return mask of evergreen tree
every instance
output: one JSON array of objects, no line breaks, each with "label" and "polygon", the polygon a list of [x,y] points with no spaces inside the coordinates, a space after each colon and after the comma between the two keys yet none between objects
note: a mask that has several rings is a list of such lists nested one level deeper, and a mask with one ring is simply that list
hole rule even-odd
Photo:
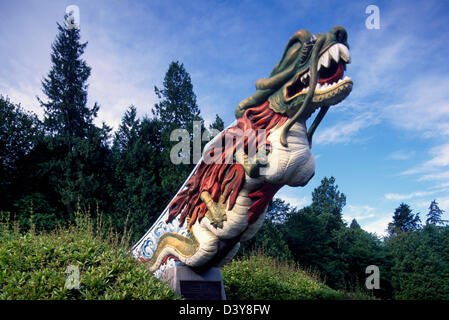
[{"label": "evergreen tree", "polygon": [[80,30],[76,28],[68,28],[57,23],[58,34],[52,46],[51,60],[52,64],[47,77],[42,80],[42,89],[47,98],[45,102],[38,98],[45,111],[44,124],[45,130],[50,135],[46,138],[47,150],[47,155],[42,164],[43,174],[48,176],[49,182],[57,196],[57,200],[65,210],[66,215],[73,213],[78,205],[87,210],[90,206],[93,210],[96,203],[100,205],[100,209],[105,210],[110,203],[112,169],[110,165],[110,153],[108,143],[110,128],[104,124],[100,129],[92,123],[99,109],[96,102],[92,108],[87,108],[87,80],[90,75],[91,69],[81,57],[88,43],[80,43]]},{"label": "evergreen tree", "polygon": [[247,241],[241,243],[239,253],[237,257],[246,255],[254,251],[261,250],[268,256],[275,257],[279,260],[284,261],[293,261],[293,256],[278,225],[267,219],[266,219],[263,224],[254,237]]},{"label": "evergreen tree", "polygon": [[315,214],[330,214],[338,217],[342,222],[341,218],[342,210],[346,203],[346,196],[338,190],[338,185],[335,184],[335,178],[333,177],[328,178],[324,177],[321,181],[321,185],[313,190],[312,195],[312,209]]},{"label": "evergreen tree", "polygon": [[199,108],[196,103],[196,96],[193,91],[193,87],[190,76],[181,62],[171,62],[165,75],[162,89],[155,87],[155,92],[157,96],[161,101],[154,106],[153,113],[162,123],[162,130],[166,131],[170,131],[175,128],[187,129],[190,133],[192,130],[193,121],[202,121]]},{"label": "evergreen tree", "polygon": [[266,216],[266,220],[268,220],[276,224],[283,223],[292,212],[293,212],[294,208],[291,207],[290,204],[279,198],[274,198],[269,204],[267,209]]},{"label": "evergreen tree", "polygon": [[361,229],[360,225],[358,223],[355,218],[354,218],[351,223],[350,226],[351,229]]},{"label": "evergreen tree", "polygon": [[414,215],[412,211],[408,205],[402,202],[399,207],[395,209],[392,222],[388,224],[388,232],[390,237],[394,237],[401,233],[416,230],[420,227],[420,219],[418,214]]},{"label": "evergreen tree", "polygon": [[443,225],[448,221],[440,219],[443,212],[445,211],[440,209],[436,200],[433,200],[430,205],[429,207],[429,211],[427,215],[426,225],[427,224],[432,224],[437,226],[439,225]]},{"label": "evergreen tree", "polygon": [[28,172],[28,168],[23,164],[32,165],[25,160],[30,154],[38,142],[42,134],[41,126],[37,116],[22,109],[22,107],[11,102],[6,98],[0,95],[0,210],[11,210],[11,206],[13,202],[21,197],[25,193],[29,192],[32,182],[31,180],[21,186],[21,182],[28,180],[24,178]]},{"label": "evergreen tree", "polygon": [[345,227],[335,231],[332,235],[333,240],[336,245],[335,254],[341,259],[339,264],[335,266],[343,273],[344,282],[347,289],[354,290],[358,288],[365,288],[365,283],[366,275],[365,271],[367,266],[372,265],[378,266],[382,272],[381,280],[382,282],[380,286],[382,291],[375,290],[374,293],[382,296],[389,295],[388,290],[388,285],[389,279],[385,272],[390,266],[380,239],[373,234],[368,233],[359,226],[354,218],[350,227]]},{"label": "evergreen tree", "polygon": [[216,114],[216,118],[214,122],[209,126],[211,130],[212,129],[215,129],[221,132],[222,131],[224,130],[224,121],[217,115]]},{"label": "evergreen tree", "polygon": [[269,203],[263,225],[253,238],[248,241],[241,243],[240,255],[244,255],[254,250],[262,249],[266,255],[276,257],[280,260],[293,260],[293,256],[285,240],[282,230],[282,224],[285,220],[287,216],[291,214],[293,210],[289,204],[279,198],[275,198]]},{"label": "evergreen tree", "polygon": [[145,118],[141,121],[136,116],[136,108],[132,105],[126,112],[115,135],[113,143],[114,173],[115,180],[114,201],[115,223],[119,229],[123,228],[126,218],[133,231],[134,240],[142,236],[148,229],[166,205],[160,197],[161,189],[161,180],[159,174],[159,170],[162,165],[160,153],[161,149],[160,140],[160,122],[156,119]]},{"label": "evergreen tree", "polygon": [[[161,144],[162,148],[161,153],[163,165],[160,168],[159,175],[164,178],[162,181],[162,192],[161,197],[168,202],[178,190],[193,169],[194,165],[192,160],[194,139],[193,134],[193,121],[199,121],[201,125],[199,129],[202,133],[204,130],[204,122],[200,115],[200,111],[196,103],[196,98],[190,76],[181,62],[171,62],[165,75],[162,89],[155,87],[155,93],[160,100],[153,108],[153,114],[160,123],[161,133]],[[180,163],[176,165],[171,162],[170,155],[171,148],[179,141],[170,141],[170,134],[175,129],[183,129],[189,131],[190,143],[190,158],[189,164]],[[200,150],[205,143],[201,141],[201,136],[196,138],[201,142]]]},{"label": "evergreen tree", "polygon": [[126,112],[118,129],[114,136],[113,144],[112,149],[119,153],[123,152],[134,145],[137,141],[140,129],[140,121],[137,117],[136,106],[131,105]]},{"label": "evergreen tree", "polygon": [[87,108],[87,88],[88,86],[86,82],[90,75],[91,69],[81,57],[88,43],[80,43],[80,29],[63,27],[57,22],[57,27],[59,32],[54,43],[52,45],[51,59],[52,65],[47,77],[43,79],[42,84],[43,91],[47,98],[47,102],[43,102],[39,97],[38,99],[45,111],[45,118],[44,123],[45,127],[51,135],[67,138],[71,142],[72,137],[84,138],[88,136],[88,132],[92,123],[94,117],[96,117],[99,107],[96,103],[93,108]]},{"label": "evergreen tree", "polygon": [[394,298],[398,299],[415,300],[449,300],[449,258],[448,250],[449,240],[449,227],[439,228],[431,224],[429,224],[420,229],[408,232],[403,232],[387,241],[388,249],[391,251],[393,264],[391,270],[391,275],[394,292]]},{"label": "evergreen tree", "polygon": [[290,213],[281,228],[286,240],[295,260],[305,267],[309,267],[317,270],[330,286],[337,288],[343,288],[345,285],[345,278],[348,268],[348,263],[340,242],[336,236],[345,226],[341,216],[341,213],[346,201],[345,195],[338,190],[334,177],[322,179],[320,186],[314,189],[312,193],[312,205]]}]

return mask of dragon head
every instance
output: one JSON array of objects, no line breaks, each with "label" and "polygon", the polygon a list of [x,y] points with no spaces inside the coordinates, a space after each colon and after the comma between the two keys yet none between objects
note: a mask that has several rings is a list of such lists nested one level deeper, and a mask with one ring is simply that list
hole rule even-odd
[{"label": "dragon head", "polygon": [[309,130],[308,135],[310,141],[314,131],[330,106],[337,104],[347,97],[352,90],[353,82],[349,77],[343,77],[346,66],[350,61],[349,46],[347,42],[347,32],[343,27],[337,26],[326,33],[314,35],[306,29],[299,30],[289,40],[280,61],[275,66],[268,79],[259,79],[256,84],[257,92],[250,97],[242,101],[238,106],[235,113],[237,118],[241,117],[247,108],[269,101],[269,107],[275,112],[288,115],[289,119],[281,136],[281,143],[286,146],[286,136],[294,121],[307,119],[320,107],[320,112]]}]

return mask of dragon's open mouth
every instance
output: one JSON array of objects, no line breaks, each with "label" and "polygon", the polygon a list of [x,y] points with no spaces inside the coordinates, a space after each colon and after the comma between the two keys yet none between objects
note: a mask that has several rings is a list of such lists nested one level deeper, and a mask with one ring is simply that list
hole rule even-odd
[{"label": "dragon's open mouth", "polygon": [[[326,96],[335,95],[340,92],[343,87],[347,84],[352,83],[351,79],[347,76],[343,78],[344,72],[346,69],[346,64],[350,62],[350,58],[349,49],[344,45],[340,43],[335,43],[322,52],[318,61],[317,70],[319,75],[318,82],[315,89],[315,95],[326,94]],[[310,70],[306,69],[295,77],[291,83],[287,85],[284,94],[284,98],[286,102],[308,92],[310,83]]]}]

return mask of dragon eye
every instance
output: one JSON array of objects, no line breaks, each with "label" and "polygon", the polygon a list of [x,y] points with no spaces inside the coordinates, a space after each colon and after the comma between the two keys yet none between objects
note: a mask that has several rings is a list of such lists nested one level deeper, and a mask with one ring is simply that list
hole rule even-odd
[{"label": "dragon eye", "polygon": [[313,46],[316,42],[316,38],[317,39],[315,35],[312,35],[306,43],[305,42],[301,50],[300,56],[300,60],[301,62],[305,62],[309,55]]},{"label": "dragon eye", "polygon": [[315,44],[315,43],[317,39],[318,38],[314,35],[313,34],[305,44],[307,45],[311,45]]}]

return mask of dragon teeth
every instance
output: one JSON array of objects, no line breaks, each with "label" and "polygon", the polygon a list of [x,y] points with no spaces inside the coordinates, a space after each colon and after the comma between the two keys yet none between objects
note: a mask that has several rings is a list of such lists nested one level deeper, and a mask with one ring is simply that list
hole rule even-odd
[{"label": "dragon teeth", "polygon": [[351,59],[349,49],[344,45],[340,43],[336,45],[338,45],[339,53],[341,57],[346,63],[350,63]]},{"label": "dragon teeth", "polygon": [[338,63],[339,61],[340,56],[339,51],[339,46],[334,45],[328,49],[329,52],[334,61]]},{"label": "dragon teeth", "polygon": [[329,65],[330,60],[329,57],[329,50],[326,50],[320,57],[318,63],[318,71],[320,70],[321,66],[323,66],[327,68]]},{"label": "dragon teeth", "polygon": [[307,74],[303,74],[305,75],[301,76],[301,82],[304,82],[302,83],[306,84]]},{"label": "dragon teeth", "polygon": [[308,72],[302,75],[301,78],[300,77],[302,83],[307,85],[308,84],[308,80],[310,77],[310,71],[308,71]]},{"label": "dragon teeth", "polygon": [[352,80],[347,76],[346,76],[342,79],[337,80],[339,81],[334,82],[331,84],[327,83],[321,84],[317,83],[315,90],[322,91],[324,91],[331,88],[336,85],[340,84],[340,83],[345,81],[348,80]]},{"label": "dragon teeth", "polygon": [[330,63],[330,59],[332,59],[336,62],[338,63],[341,57],[343,61],[347,62],[345,63],[350,63],[351,60],[349,50],[346,46],[340,43],[337,43],[332,46],[327,50],[323,53],[321,55],[318,62],[317,70],[319,71],[321,67],[321,66],[328,67]]}]

